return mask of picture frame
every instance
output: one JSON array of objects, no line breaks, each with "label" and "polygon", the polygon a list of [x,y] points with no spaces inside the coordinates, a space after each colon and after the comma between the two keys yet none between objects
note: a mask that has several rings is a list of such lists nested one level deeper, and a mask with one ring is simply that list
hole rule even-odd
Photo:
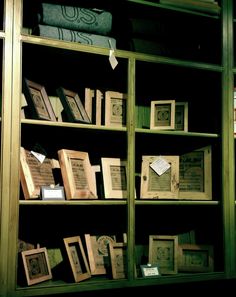
[{"label": "picture frame", "polygon": [[98,89],[96,89],[96,105],[95,122],[97,126],[99,126],[104,125],[105,111],[105,101],[104,92]]},{"label": "picture frame", "polygon": [[91,274],[90,271],[85,252],[82,244],[81,237],[79,236],[75,236],[71,237],[63,238],[63,240],[68,258],[72,272],[73,276],[75,282],[80,282],[86,279],[87,279],[91,278]]},{"label": "picture frame", "polygon": [[127,262],[126,264],[127,258],[127,246],[125,243],[121,242],[117,243],[109,243],[109,250],[111,262],[112,274],[113,279],[123,279],[127,277]]},{"label": "picture frame", "polygon": [[177,131],[181,131],[188,132],[188,102],[175,102],[175,130]]},{"label": "picture frame", "polygon": [[127,161],[119,158],[107,158],[103,157],[102,159],[101,157],[102,173],[103,178],[104,194],[104,198],[107,199],[127,199]]},{"label": "picture frame", "polygon": [[85,88],[84,97],[84,107],[89,118],[91,123],[94,124],[95,124],[95,115],[96,111],[95,90],[90,88]]},{"label": "picture frame", "polygon": [[116,241],[116,236],[114,235],[95,235],[85,234],[85,241],[87,250],[88,258],[91,274],[92,275],[98,275],[107,274],[111,266],[109,254],[109,243],[113,243],[113,245]]},{"label": "picture frame", "polygon": [[175,128],[175,100],[154,100],[156,101],[151,101],[150,118],[150,129],[163,130],[174,130]]},{"label": "picture frame", "polygon": [[67,200],[80,199],[98,199],[97,194],[95,172],[93,168],[90,163],[89,156],[88,152],[76,151],[75,150],[61,149],[58,153],[59,160],[64,187]]},{"label": "picture frame", "polygon": [[37,83],[32,81],[25,78],[23,78],[23,92],[25,96],[26,101],[29,108],[29,111],[33,118],[33,119],[51,121],[56,121],[56,117],[49,98],[46,91],[45,87]]},{"label": "picture frame", "polygon": [[78,94],[78,93],[72,91],[64,88],[62,87],[57,88],[57,93],[60,99],[65,112],[67,116],[69,122],[73,122],[91,124],[91,120],[88,115],[82,102]]},{"label": "picture frame", "polygon": [[185,154],[181,154],[179,164],[180,169],[179,178],[179,199],[188,200],[212,200],[212,150],[211,146],[206,146],[201,148]]},{"label": "picture frame", "polygon": [[149,263],[153,265],[156,264],[158,265],[160,273],[163,275],[164,274],[177,274],[178,270],[178,236],[174,235],[149,235]]},{"label": "picture frame", "polygon": [[214,254],[213,246],[212,245],[208,245],[186,244],[181,244],[179,246],[178,267],[178,271],[181,272],[210,272],[214,271],[214,258],[213,254]]},{"label": "picture frame", "polygon": [[57,160],[50,159],[46,157],[43,162],[40,162],[30,151],[25,149],[22,146],[20,149],[20,180],[25,200],[32,199],[37,199],[41,196],[40,192],[42,186],[46,186],[55,185],[55,179],[53,174],[53,170],[58,163]]},{"label": "picture frame", "polygon": [[119,92],[111,91],[106,91],[105,94],[105,126],[118,127],[124,127],[126,126],[127,106],[127,94]]},{"label": "picture frame", "polygon": [[[152,156],[146,155],[142,157],[141,174],[140,199],[178,199],[179,195],[179,156]],[[158,175],[150,166],[153,162],[167,162],[170,166],[162,175]]]},{"label": "picture frame", "polygon": [[52,279],[52,275],[48,257],[47,250],[44,246],[43,248],[39,248],[28,250],[22,251],[21,253],[27,284],[29,286],[45,281]]}]

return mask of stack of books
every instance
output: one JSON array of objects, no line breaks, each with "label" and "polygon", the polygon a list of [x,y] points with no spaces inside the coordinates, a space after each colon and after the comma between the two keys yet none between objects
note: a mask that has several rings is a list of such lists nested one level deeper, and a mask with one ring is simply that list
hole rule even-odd
[{"label": "stack of books", "polygon": [[221,8],[218,3],[217,1],[211,0],[160,0],[160,4],[163,4],[177,7],[191,10],[196,11],[213,14],[220,14]]}]

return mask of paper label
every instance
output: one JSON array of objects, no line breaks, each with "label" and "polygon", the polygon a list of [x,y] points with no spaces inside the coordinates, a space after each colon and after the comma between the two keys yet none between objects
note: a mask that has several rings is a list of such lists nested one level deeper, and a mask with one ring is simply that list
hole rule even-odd
[{"label": "paper label", "polygon": [[118,63],[118,62],[114,54],[114,50],[110,50],[109,57],[109,61],[113,70],[114,70]]},{"label": "paper label", "polygon": [[41,163],[43,163],[46,157],[45,155],[32,151],[31,150],[31,154],[35,156],[37,160]]},{"label": "paper label", "polygon": [[143,268],[144,274],[146,276],[155,276],[159,275],[159,272],[157,267],[145,267],[147,268]]},{"label": "paper label", "polygon": [[45,195],[44,199],[57,198],[63,198],[62,190],[60,189],[45,189],[44,192],[44,197]]},{"label": "paper label", "polygon": [[150,166],[159,176],[166,172],[170,167],[170,165],[164,158],[160,157],[154,161],[150,164]]}]

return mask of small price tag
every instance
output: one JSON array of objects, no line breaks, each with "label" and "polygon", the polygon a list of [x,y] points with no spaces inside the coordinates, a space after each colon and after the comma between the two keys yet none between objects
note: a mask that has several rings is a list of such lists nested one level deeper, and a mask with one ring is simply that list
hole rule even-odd
[{"label": "small price tag", "polygon": [[31,154],[35,156],[37,160],[41,163],[43,163],[46,157],[45,155],[32,151],[31,150]]},{"label": "small price tag", "polygon": [[146,265],[141,265],[142,276],[146,278],[151,278],[160,276],[159,270],[157,265],[154,265],[148,264]]},{"label": "small price tag", "polygon": [[109,61],[113,70],[114,70],[118,63],[118,62],[115,56],[113,47],[110,39],[108,39],[109,44],[110,46],[109,57]]},{"label": "small price tag", "polygon": [[114,54],[114,50],[112,50],[114,49],[110,50],[109,57],[109,61],[113,70],[114,70],[118,63],[118,62]]},{"label": "small price tag", "polygon": [[56,186],[52,185],[50,186],[41,186],[41,196],[42,200],[65,200],[64,187]]},{"label": "small price tag", "polygon": [[150,164],[150,167],[160,176],[167,171],[170,167],[170,165],[164,158],[160,157],[154,161]]}]

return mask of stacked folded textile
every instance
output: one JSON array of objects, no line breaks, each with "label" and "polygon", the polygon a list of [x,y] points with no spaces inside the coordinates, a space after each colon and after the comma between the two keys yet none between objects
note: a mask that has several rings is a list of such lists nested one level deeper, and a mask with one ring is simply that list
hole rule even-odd
[{"label": "stacked folded textile", "polygon": [[112,29],[112,15],[110,12],[98,9],[92,9],[46,3],[42,3],[41,10],[38,16],[38,25],[35,31],[38,35],[46,37],[92,45],[109,48],[111,47],[116,48],[116,40],[109,36]]}]

